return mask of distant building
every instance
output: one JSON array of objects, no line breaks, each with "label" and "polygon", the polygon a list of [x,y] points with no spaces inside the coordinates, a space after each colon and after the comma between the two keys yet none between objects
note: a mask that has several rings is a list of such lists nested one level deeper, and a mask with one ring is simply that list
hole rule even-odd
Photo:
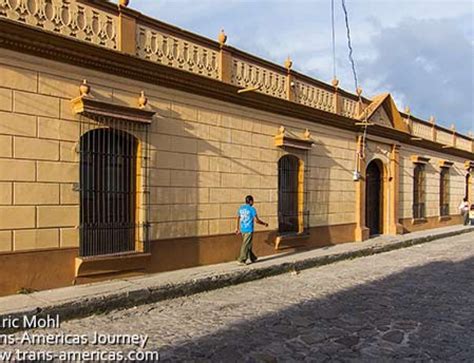
[{"label": "distant building", "polygon": [[125,6],[98,0],[0,0],[0,296],[24,289],[45,289],[119,276],[176,269],[233,260],[237,257],[240,241],[234,233],[236,211],[248,193],[254,195],[259,213],[271,226],[256,233],[255,250],[259,256],[300,248],[317,247],[356,240],[362,241],[379,234],[396,234],[461,223],[457,205],[466,194],[473,200],[471,175],[474,167],[474,139],[399,111],[388,93],[369,100],[321,82],[293,71],[289,58],[282,67],[228,46],[223,31],[215,42],[145,16]]}]

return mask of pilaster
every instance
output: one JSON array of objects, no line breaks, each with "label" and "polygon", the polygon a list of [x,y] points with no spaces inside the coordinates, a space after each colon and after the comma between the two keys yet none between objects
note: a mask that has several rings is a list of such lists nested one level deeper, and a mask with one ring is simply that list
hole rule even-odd
[{"label": "pilaster", "polygon": [[334,88],[333,110],[333,112],[336,114],[342,114],[342,96],[340,95],[338,86],[339,84],[339,80],[335,79],[333,79],[332,84]]},{"label": "pilaster", "polygon": [[284,65],[287,71],[286,90],[286,96],[288,101],[296,101],[295,87],[294,76],[291,70],[293,63],[289,56],[285,61]]},{"label": "pilaster", "polygon": [[232,55],[230,51],[226,45],[226,42],[228,38],[223,28],[218,35],[218,40],[220,47],[218,62],[219,62],[219,80],[226,83],[231,83],[232,71]]},{"label": "pilaster", "polygon": [[453,148],[456,148],[457,146],[457,136],[456,129],[454,124],[453,123],[451,127],[452,135],[452,144]]},{"label": "pilaster", "polygon": [[389,213],[389,218],[388,233],[394,235],[403,233],[403,226],[399,222],[399,197],[400,179],[399,181],[400,173],[400,145],[394,143],[392,146],[391,152],[389,169],[390,171],[390,176],[388,181],[390,186],[389,191],[389,204],[390,208]]},{"label": "pilaster", "polygon": [[431,116],[429,120],[432,126],[432,141],[436,142],[437,140],[437,135],[436,120],[434,116]]},{"label": "pilaster", "polygon": [[124,53],[132,55],[136,55],[136,31],[137,23],[136,25],[137,12],[133,10],[127,8],[126,5],[119,4],[119,12],[118,29],[117,33],[118,37],[118,50]]},{"label": "pilaster", "polygon": [[357,163],[357,168],[360,174],[360,176],[356,182],[355,180],[356,186],[355,185],[356,193],[356,216],[355,241],[363,241],[369,238],[370,231],[366,226],[365,214],[366,216],[366,192],[365,188],[366,174],[366,164],[365,159],[360,157],[363,153],[363,138],[361,134],[357,138],[357,150],[358,154]]}]

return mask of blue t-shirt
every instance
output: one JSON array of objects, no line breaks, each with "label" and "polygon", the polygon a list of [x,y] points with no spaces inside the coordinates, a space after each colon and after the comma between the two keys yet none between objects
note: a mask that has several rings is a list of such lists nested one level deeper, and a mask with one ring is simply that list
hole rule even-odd
[{"label": "blue t-shirt", "polygon": [[256,209],[252,206],[245,204],[240,207],[238,211],[238,216],[240,216],[240,229],[241,233],[250,233],[254,232],[254,219],[257,214],[257,213]]}]

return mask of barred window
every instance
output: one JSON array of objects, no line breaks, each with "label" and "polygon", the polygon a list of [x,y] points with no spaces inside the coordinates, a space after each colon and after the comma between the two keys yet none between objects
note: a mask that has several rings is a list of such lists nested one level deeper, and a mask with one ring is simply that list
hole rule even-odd
[{"label": "barred window", "polygon": [[300,219],[299,212],[299,182],[298,178],[299,170],[299,160],[296,156],[290,155],[285,155],[279,160],[278,167],[279,176],[278,181],[278,191],[279,195],[278,200],[278,208],[279,230],[280,233],[294,233],[299,232],[299,223]]},{"label": "barred window", "polygon": [[450,190],[449,183],[449,169],[447,168],[441,168],[440,179],[440,193],[439,197],[440,205],[440,216],[448,216],[449,214],[449,188]]},{"label": "barred window", "polygon": [[421,164],[417,164],[414,170],[413,193],[413,218],[417,219],[420,218],[425,218],[425,165]]},{"label": "barred window", "polygon": [[136,231],[137,156],[138,142],[135,137],[123,131],[107,128],[99,128],[87,132],[81,137],[80,146],[81,157],[80,164],[80,256],[94,256],[121,253],[135,250]]}]

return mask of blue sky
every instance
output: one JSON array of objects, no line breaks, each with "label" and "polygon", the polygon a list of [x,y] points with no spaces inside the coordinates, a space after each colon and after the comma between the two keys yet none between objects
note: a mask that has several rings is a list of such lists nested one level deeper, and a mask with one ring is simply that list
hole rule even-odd
[{"label": "blue sky", "polygon": [[[455,123],[458,130],[465,133],[474,129],[474,0],[345,0],[349,11],[355,60],[361,86],[368,97],[384,92],[391,92],[401,110],[409,105],[414,115],[427,119],[434,114],[438,123],[445,126]],[[289,54],[294,62],[294,69],[326,82],[332,79],[331,25],[330,0],[131,0],[131,7],[155,18],[216,40],[219,29],[224,28],[228,36],[228,44],[282,65]],[[347,55],[347,46],[341,0],[335,0],[336,10],[337,73],[343,88],[354,91],[354,83]]]}]

